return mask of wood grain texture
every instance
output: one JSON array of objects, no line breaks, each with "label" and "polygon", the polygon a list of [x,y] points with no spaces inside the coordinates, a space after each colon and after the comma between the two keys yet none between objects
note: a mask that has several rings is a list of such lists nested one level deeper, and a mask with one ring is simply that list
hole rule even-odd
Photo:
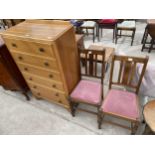
[{"label": "wood grain texture", "polygon": [[[64,106],[64,107],[68,107],[69,103],[66,98],[73,89],[78,82],[80,78],[79,72],[80,68],[78,57],[77,47],[75,37],[75,33],[73,27],[70,23],[65,21],[47,20],[27,20],[1,33],[7,46],[9,49],[11,54],[28,84],[32,92],[36,97],[45,99],[56,102]],[[62,101],[57,99],[49,93],[49,89],[61,92],[63,94]],[[29,85],[34,82],[38,89],[37,90],[42,95],[38,96],[36,90],[33,86]]]}]

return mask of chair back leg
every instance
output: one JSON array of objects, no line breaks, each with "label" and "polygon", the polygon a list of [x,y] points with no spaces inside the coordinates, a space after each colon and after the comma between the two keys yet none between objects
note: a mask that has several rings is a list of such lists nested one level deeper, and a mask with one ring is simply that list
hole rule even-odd
[{"label": "chair back leg", "polygon": [[150,53],[153,48],[154,40],[155,39],[151,39],[151,45],[150,45],[148,53]]},{"label": "chair back leg", "polygon": [[133,30],[132,36],[131,47],[133,44],[133,42],[135,34],[135,30]]},{"label": "chair back leg", "polygon": [[117,44],[118,34],[118,29],[116,27],[115,34],[115,44]]},{"label": "chair back leg", "polygon": [[146,27],[143,35],[141,43],[143,44],[144,42],[144,40],[147,36],[148,35],[147,31],[147,27]]}]

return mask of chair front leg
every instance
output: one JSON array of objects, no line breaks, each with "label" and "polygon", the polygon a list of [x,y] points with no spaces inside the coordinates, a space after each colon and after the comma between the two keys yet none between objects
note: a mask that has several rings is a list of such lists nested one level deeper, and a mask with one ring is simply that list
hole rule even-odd
[{"label": "chair front leg", "polygon": [[95,42],[95,27],[93,30],[93,42]]},{"label": "chair front leg", "polygon": [[139,125],[139,122],[131,122],[131,134],[134,135],[135,135]]},{"label": "chair front leg", "polygon": [[132,36],[131,47],[133,44],[133,42],[135,34],[135,30],[133,30]]},{"label": "chair front leg", "polygon": [[147,32],[147,28],[146,26],[142,39],[141,44],[145,43],[144,42],[145,37],[146,37]]},{"label": "chair front leg", "polygon": [[70,106],[71,115],[74,117],[75,117],[75,110],[76,112],[75,103],[72,101],[69,102]]},{"label": "chair front leg", "polygon": [[114,43],[116,36],[116,27],[114,27],[113,32],[113,43]]},{"label": "chair front leg", "polygon": [[99,43],[100,40],[99,35],[99,25],[97,23],[96,30],[96,35]]},{"label": "chair front leg", "polygon": [[116,27],[115,33],[116,37],[115,35],[115,44],[117,44],[118,34],[118,29]]},{"label": "chair front leg", "polygon": [[102,122],[104,114],[103,116],[103,111],[102,113],[99,109],[98,111],[98,116],[97,114],[98,118],[98,129],[101,129]]}]

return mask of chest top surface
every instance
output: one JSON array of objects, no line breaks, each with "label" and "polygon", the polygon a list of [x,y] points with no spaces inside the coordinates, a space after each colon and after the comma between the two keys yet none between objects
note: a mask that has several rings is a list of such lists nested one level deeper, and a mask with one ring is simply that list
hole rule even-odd
[{"label": "chest top surface", "polygon": [[50,20],[27,20],[23,22],[6,30],[1,33],[3,37],[14,37],[24,39],[29,39],[40,40],[51,41],[55,40],[60,36],[66,32],[66,31],[72,27],[71,23],[66,21]]}]

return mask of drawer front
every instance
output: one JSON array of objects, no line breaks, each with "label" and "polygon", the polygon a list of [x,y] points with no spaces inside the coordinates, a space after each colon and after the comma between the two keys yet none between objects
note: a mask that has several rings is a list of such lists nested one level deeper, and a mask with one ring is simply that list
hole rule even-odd
[{"label": "drawer front", "polygon": [[22,72],[24,72],[40,76],[46,78],[57,81],[61,81],[61,77],[59,72],[54,72],[49,70],[49,71],[35,67],[27,64],[17,63],[19,64],[17,64],[21,71]]},{"label": "drawer front", "polygon": [[69,105],[69,103],[66,99],[62,100],[53,99],[52,97],[52,99],[41,94],[36,91],[34,91],[32,90],[33,95],[37,98],[40,99],[44,99],[55,104],[55,103],[60,105],[68,109],[70,108]]},{"label": "drawer front", "polygon": [[54,51],[52,45],[44,44],[37,43],[33,42],[24,41],[20,40],[17,40],[5,38],[6,39],[4,39],[7,45],[7,46],[10,50],[14,50],[17,51],[31,54],[36,55],[38,55],[46,57],[55,57],[54,55]]},{"label": "drawer front", "polygon": [[31,55],[27,55],[15,52],[11,52],[12,55],[17,63],[20,62],[29,64],[40,67],[47,69],[59,70],[58,69],[58,67],[55,59],[46,59],[38,57],[33,56]]},{"label": "drawer front", "polygon": [[62,91],[64,91],[64,88],[62,83],[60,82],[59,82],[45,78],[42,78],[28,73],[22,72],[24,77],[25,77],[26,81],[38,83],[38,84],[49,87],[50,88],[56,89]]},{"label": "drawer front", "polygon": [[68,105],[68,103],[69,103],[65,94],[58,91],[56,91],[52,89],[50,89],[46,87],[41,86],[32,82],[28,82],[28,84],[33,94],[39,98],[47,99],[48,100],[58,102],[60,104],[64,105]]}]

